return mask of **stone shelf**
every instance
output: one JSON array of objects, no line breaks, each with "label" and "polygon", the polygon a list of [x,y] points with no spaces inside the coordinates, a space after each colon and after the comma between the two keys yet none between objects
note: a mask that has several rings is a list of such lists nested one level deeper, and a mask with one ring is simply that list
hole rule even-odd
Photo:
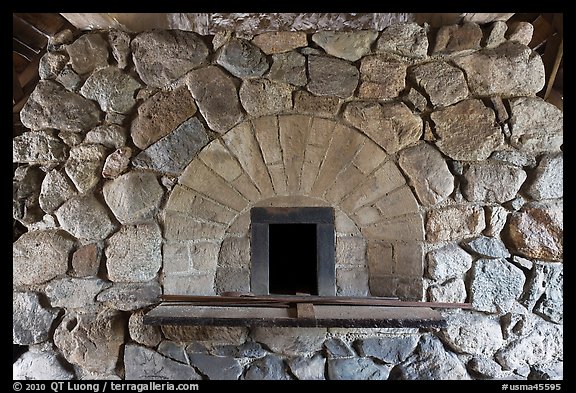
[{"label": "stone shelf", "polygon": [[144,317],[144,325],[200,325],[223,326],[262,326],[303,327],[333,327],[356,328],[417,328],[432,329],[443,328],[447,326],[446,322],[439,312],[428,307],[407,307],[340,305],[316,305],[312,308],[290,307],[250,306],[209,306],[178,302],[164,302],[148,312]]}]

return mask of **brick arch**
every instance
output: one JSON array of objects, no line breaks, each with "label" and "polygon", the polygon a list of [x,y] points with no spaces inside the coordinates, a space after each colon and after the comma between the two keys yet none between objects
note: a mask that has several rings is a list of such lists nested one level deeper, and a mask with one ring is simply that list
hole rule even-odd
[{"label": "brick arch", "polygon": [[[293,206],[305,206],[304,200],[316,200],[325,205],[334,207],[353,222],[358,236],[366,241],[365,264],[370,271],[370,294],[375,295],[399,295],[393,291],[399,279],[422,279],[422,247],[420,242],[424,240],[423,222],[417,201],[391,156],[369,138],[354,128],[329,119],[297,114],[260,117],[242,122],[204,148],[187,167],[171,192],[163,213],[165,238],[163,279],[165,293],[183,292],[208,294],[224,290],[214,285],[217,270],[222,268],[221,249],[238,246],[230,243],[232,225],[242,223],[244,229],[248,228],[247,213],[251,207],[267,202],[275,204],[292,199]],[[243,245],[238,248],[238,253],[245,249],[247,240],[241,239]],[[178,254],[186,256],[175,258],[176,262],[170,259]],[[246,254],[239,254],[239,258],[245,260]]]}]

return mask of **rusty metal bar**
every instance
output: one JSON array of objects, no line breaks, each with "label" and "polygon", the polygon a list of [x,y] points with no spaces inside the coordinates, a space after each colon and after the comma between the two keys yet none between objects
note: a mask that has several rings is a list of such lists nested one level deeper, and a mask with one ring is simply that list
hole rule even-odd
[{"label": "rusty metal bar", "polygon": [[451,308],[472,309],[471,303],[449,303],[435,302],[413,301],[404,301],[392,298],[374,297],[355,297],[333,296],[281,296],[271,295],[255,296],[247,294],[246,296],[209,296],[187,295],[161,295],[162,300],[173,302],[183,302],[192,303],[197,305],[222,306],[241,306],[268,305],[272,307],[275,305],[284,306],[288,304],[309,303],[316,305],[343,305],[366,306],[418,307],[443,308]]}]

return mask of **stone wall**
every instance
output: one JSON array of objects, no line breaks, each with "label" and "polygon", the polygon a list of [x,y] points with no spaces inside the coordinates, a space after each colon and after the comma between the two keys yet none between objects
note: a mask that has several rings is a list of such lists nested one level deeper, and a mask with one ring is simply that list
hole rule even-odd
[{"label": "stone wall", "polygon": [[[563,345],[563,191],[562,112],[535,95],[544,86],[544,68],[540,56],[527,47],[533,27],[527,23],[508,27],[502,21],[483,25],[467,23],[434,29],[412,23],[393,24],[382,31],[330,32],[277,32],[251,36],[226,33],[203,36],[191,32],[159,30],[133,34],[113,30],[88,32],[77,37],[65,32],[52,39],[39,67],[41,80],[20,113],[26,131],[13,139],[13,214],[16,221],[13,249],[13,342],[29,349],[14,364],[14,378],[87,379],[557,379],[562,377]],[[249,209],[255,206],[333,206],[336,212],[337,291],[341,295],[393,295],[404,299],[472,303],[473,311],[442,310],[449,328],[431,332],[414,329],[327,329],[143,326],[142,317],[165,293],[211,294],[234,290],[250,290]]]}]

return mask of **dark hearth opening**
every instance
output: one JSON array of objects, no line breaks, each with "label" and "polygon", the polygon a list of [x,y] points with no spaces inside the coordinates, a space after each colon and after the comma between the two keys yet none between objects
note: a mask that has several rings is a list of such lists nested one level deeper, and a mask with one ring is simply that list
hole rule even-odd
[{"label": "dark hearth opening", "polygon": [[286,294],[307,293],[313,295],[318,295],[317,280],[317,241],[315,224],[269,224],[269,293],[274,294]]},{"label": "dark hearth opening", "polygon": [[252,293],[261,295],[274,294],[293,295],[297,293],[308,293],[312,295],[327,296],[335,296],[335,242],[334,209],[330,207],[257,207],[251,209],[251,269],[250,284]]}]

